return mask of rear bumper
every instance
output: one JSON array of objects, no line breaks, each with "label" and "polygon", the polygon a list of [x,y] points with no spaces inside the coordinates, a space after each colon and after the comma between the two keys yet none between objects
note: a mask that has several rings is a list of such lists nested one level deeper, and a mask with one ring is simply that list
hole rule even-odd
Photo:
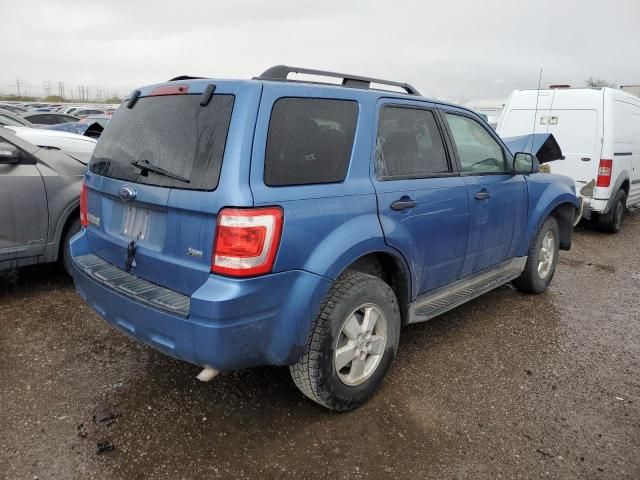
[{"label": "rear bumper", "polygon": [[[329,279],[304,271],[290,271],[246,279],[234,279],[212,275],[190,298],[190,309],[186,318],[148,305],[111,288],[88,275],[74,262],[73,275],[76,288],[83,299],[109,323],[131,337],[176,358],[201,366],[208,366],[221,370],[244,368],[261,365],[281,365],[295,363],[301,354],[313,319],[322,300],[331,283]],[[71,244],[72,258],[89,253],[84,231],[75,237]]]}]

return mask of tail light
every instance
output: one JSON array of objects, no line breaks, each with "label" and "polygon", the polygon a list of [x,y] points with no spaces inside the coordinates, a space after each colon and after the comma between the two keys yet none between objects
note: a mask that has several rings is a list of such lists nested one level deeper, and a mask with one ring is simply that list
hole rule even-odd
[{"label": "tail light", "polygon": [[83,182],[81,190],[80,199],[80,218],[82,226],[86,228],[88,225],[87,197],[87,189],[85,183]]},{"label": "tail light", "polygon": [[612,165],[613,161],[610,159],[601,159],[599,164],[597,180],[597,187],[608,187],[610,186],[612,170]]},{"label": "tail light", "polygon": [[253,276],[271,272],[280,241],[283,221],[283,213],[279,207],[242,209],[226,208],[219,211],[211,265],[211,272],[238,277]]}]

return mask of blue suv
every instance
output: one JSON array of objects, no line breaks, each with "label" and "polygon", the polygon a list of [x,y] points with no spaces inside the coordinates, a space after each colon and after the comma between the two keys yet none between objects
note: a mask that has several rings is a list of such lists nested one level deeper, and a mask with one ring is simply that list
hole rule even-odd
[{"label": "blue suv", "polygon": [[[578,202],[571,179],[537,172],[539,164],[529,152],[513,155],[480,116],[465,108],[423,98],[410,84],[277,65],[251,81],[184,77],[132,91],[104,131],[86,173],[81,198],[81,231],[71,242],[75,286],[84,300],[108,322],[126,334],[169,355],[203,367],[200,378],[207,381],[219,371],[264,365],[288,365],[296,385],[308,398],[339,412],[354,409],[368,400],[384,378],[395,356],[402,325],[427,320],[508,282],[529,293],[544,292],[553,277],[560,249],[569,249]],[[333,84],[289,79],[291,73],[340,78],[341,83]]]}]

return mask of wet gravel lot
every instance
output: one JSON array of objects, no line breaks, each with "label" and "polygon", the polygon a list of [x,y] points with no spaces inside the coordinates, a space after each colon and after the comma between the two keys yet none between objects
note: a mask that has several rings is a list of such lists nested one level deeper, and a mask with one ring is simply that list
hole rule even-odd
[{"label": "wet gravel lot", "polygon": [[[372,401],[355,413],[334,414],[306,400],[294,387],[286,368],[263,368],[225,373],[207,385],[196,381],[197,367],[171,359],[131,340],[108,326],[81,302],[68,278],[54,266],[39,266],[0,274],[0,479],[223,478],[589,478],[640,479],[640,212],[628,216],[622,233],[612,236],[578,226],[571,252],[563,252],[551,289],[541,296],[528,296],[505,286],[428,323],[404,328],[398,358],[387,380]],[[106,452],[96,453],[99,441]]]}]

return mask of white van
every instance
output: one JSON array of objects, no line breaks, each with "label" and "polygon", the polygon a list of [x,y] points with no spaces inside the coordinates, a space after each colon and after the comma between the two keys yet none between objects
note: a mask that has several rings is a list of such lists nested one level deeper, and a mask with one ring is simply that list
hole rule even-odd
[{"label": "white van", "polygon": [[626,208],[640,206],[640,98],[620,90],[609,88],[557,88],[544,90],[515,90],[508,99],[497,127],[497,133],[503,138],[529,134],[535,129],[535,133],[553,133],[566,159],[549,162],[542,170],[569,176],[576,182],[576,192],[582,197],[584,204],[583,217],[593,220],[607,231],[616,233],[621,227]]}]

